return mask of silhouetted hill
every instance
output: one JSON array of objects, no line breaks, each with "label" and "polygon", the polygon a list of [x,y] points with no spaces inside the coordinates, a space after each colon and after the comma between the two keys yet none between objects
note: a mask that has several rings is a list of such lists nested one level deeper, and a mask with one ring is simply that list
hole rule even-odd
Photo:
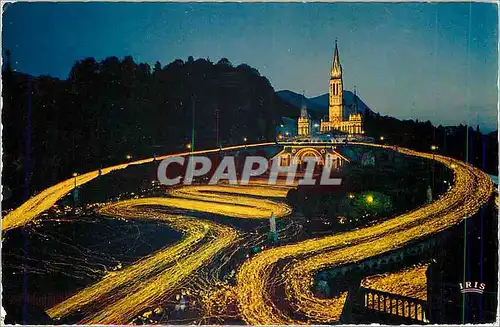
[{"label": "silhouetted hill", "polygon": [[313,110],[322,109],[321,106],[317,106],[309,100],[309,99],[302,95],[289,90],[280,90],[282,91],[277,91],[276,94],[277,95],[282,99],[298,108],[300,108],[305,104],[309,110]]},{"label": "silhouetted hill", "polygon": [[311,103],[319,108],[324,108],[322,109],[327,110],[329,101],[329,95],[330,94],[326,93],[325,94],[314,97],[309,99],[310,103]]},{"label": "silhouetted hill", "polygon": [[[282,90],[275,93],[280,97],[280,98],[296,107],[300,107],[305,104],[309,112],[314,119],[320,119],[328,115],[328,103],[329,97],[328,93],[318,96],[312,98],[308,98],[289,90]],[[343,92],[345,106],[343,115],[348,116],[350,110],[353,110],[354,100],[354,95],[351,91],[345,90]],[[363,114],[367,111],[372,112],[371,110],[358,95],[358,112]],[[289,115],[294,117],[300,115],[300,112],[289,114]]]}]

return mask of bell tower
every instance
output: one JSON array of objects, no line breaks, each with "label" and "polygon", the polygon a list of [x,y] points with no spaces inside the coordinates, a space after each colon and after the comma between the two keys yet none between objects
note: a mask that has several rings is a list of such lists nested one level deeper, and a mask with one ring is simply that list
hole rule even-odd
[{"label": "bell tower", "polygon": [[337,40],[335,40],[335,44],[334,57],[331,69],[331,75],[329,85],[329,122],[339,122],[343,120],[343,95],[342,72],[342,68],[339,57],[337,44]]},{"label": "bell tower", "polygon": [[[298,121],[298,135],[301,136],[309,136],[311,132],[311,120],[309,115],[307,111],[306,105],[303,103],[302,105],[300,118],[299,116]],[[303,101],[304,99],[304,94],[302,97]]]}]

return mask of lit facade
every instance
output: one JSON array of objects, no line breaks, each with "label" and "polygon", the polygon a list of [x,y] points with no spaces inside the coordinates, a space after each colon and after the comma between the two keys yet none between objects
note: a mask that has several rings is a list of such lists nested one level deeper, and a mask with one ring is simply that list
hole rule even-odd
[{"label": "lit facade", "polygon": [[364,134],[362,117],[357,111],[357,99],[356,95],[354,96],[355,106],[354,112],[349,115],[345,121],[343,111],[344,106],[343,95],[342,68],[339,57],[337,43],[335,45],[334,58],[330,74],[331,75],[329,85],[329,104],[328,121],[321,120],[320,129],[321,132],[326,132],[336,130],[350,134]]},{"label": "lit facade", "polygon": [[287,167],[293,164],[297,165],[298,167],[302,169],[306,167],[306,158],[316,158],[317,165],[329,167],[335,169],[340,169],[349,160],[336,151],[336,148],[332,146],[328,147],[322,146],[307,145],[309,146],[284,146],[283,150],[270,160],[279,159],[279,166],[283,167]]},{"label": "lit facade", "polygon": [[298,136],[306,136],[310,135],[311,129],[311,119],[309,115],[308,114],[307,109],[304,105],[301,110],[301,115],[298,120]]}]

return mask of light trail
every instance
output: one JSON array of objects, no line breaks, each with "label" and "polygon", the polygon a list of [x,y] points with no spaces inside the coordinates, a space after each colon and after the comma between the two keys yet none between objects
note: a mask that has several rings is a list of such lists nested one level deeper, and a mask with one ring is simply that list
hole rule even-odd
[{"label": "light trail", "polygon": [[[38,215],[47,210],[51,207],[73,189],[75,185],[75,179],[77,186],[85,184],[99,176],[99,171],[95,170],[64,181],[54,185],[46,189],[29,199],[20,206],[7,214],[2,220],[2,230],[5,231],[23,226],[35,219]],[[203,150],[166,155],[157,157],[156,160],[162,160],[166,158],[178,156],[195,155],[215,153],[222,151],[228,151],[265,146],[277,145],[273,142],[260,143],[223,147],[215,149]],[[152,162],[155,158],[149,158],[108,167],[101,170],[101,174],[104,175],[116,170],[120,170],[130,166],[143,164]]]},{"label": "light trail", "polygon": [[427,283],[426,272],[430,264],[420,264],[412,267],[405,268],[392,273],[387,273],[369,276],[365,278],[361,282],[361,286],[367,288],[399,295],[415,298],[423,300],[427,300]]},{"label": "light trail", "polygon": [[278,217],[287,214],[292,210],[286,204],[258,198],[263,196],[276,197],[285,197],[288,187],[215,185],[179,187],[169,193],[174,197],[162,198],[145,198],[122,201],[104,206],[98,212],[103,215],[126,219],[157,219],[168,223],[175,229],[185,234],[182,241],[158,251],[152,255],[142,259],[121,271],[108,273],[102,280],[84,289],[72,297],[50,309],[46,312],[53,318],[62,318],[78,310],[85,312],[86,316],[80,323],[85,324],[125,324],[135,317],[141,310],[158,302],[175,291],[184,280],[199,268],[210,263],[216,254],[238,241],[239,235],[233,228],[207,221],[179,215],[168,214],[157,208],[176,209],[187,209],[233,216],[243,218],[268,218],[273,211]]},{"label": "light trail", "polygon": [[[240,310],[246,322],[253,325],[268,325],[318,323],[332,323],[340,318],[345,298],[345,293],[334,299],[320,299],[315,297],[311,290],[315,274],[320,270],[345,264],[359,262],[365,259],[400,248],[417,239],[434,234],[460,222],[475,213],[488,199],[492,192],[492,181],[486,174],[475,168],[447,157],[399,148],[400,153],[436,160],[454,170],[455,182],[451,189],[435,202],[407,213],[375,225],[337,235],[308,240],[295,244],[269,249],[258,254],[243,264],[237,275],[237,284]],[[283,284],[286,298],[296,313],[302,314],[307,320],[297,320],[285,314],[272,302],[273,287]],[[279,270],[279,265],[288,260],[287,269]],[[366,145],[387,148],[391,147],[357,143],[357,145]]]},{"label": "light trail", "polygon": [[210,185],[190,186],[173,189],[168,193],[180,198],[169,198],[170,206],[185,209],[224,215],[239,218],[256,218],[256,219],[269,218],[273,212],[276,218],[282,217],[291,214],[292,208],[284,203],[271,200],[263,199],[257,197],[279,197],[284,198],[291,187],[265,186],[249,185],[245,186],[231,185]]},{"label": "light trail", "polygon": [[[210,262],[217,253],[238,240],[240,234],[233,228],[208,221],[183,216],[167,214],[150,206],[170,206],[169,199],[161,198],[145,198],[118,202],[101,208],[100,214],[127,219],[157,219],[168,223],[175,229],[183,233],[184,237],[180,242],[160,250],[147,257],[142,259],[120,271],[108,273],[102,280],[84,289],[72,297],[50,309],[46,312],[53,318],[61,318],[79,309],[86,309],[87,317],[79,323],[92,324],[125,324],[147,306],[155,304],[160,299],[171,294],[182,281],[200,267]],[[94,313],[96,303],[100,310]]]},{"label": "light trail", "polygon": [[[361,281],[361,286],[376,290],[409,297],[427,301],[427,282],[426,271],[429,265],[427,264],[421,264],[415,266],[403,269],[393,273],[387,273],[379,275],[369,276],[365,278]],[[420,305],[417,309],[417,313],[415,306],[410,306],[398,301],[396,305],[391,304],[389,297],[372,304],[373,298],[369,297],[367,301],[366,305],[375,310],[403,316],[425,317],[425,313]]]}]

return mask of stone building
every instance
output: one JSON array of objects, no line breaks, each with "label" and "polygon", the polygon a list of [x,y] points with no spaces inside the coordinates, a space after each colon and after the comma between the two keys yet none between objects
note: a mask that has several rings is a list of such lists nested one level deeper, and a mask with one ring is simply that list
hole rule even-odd
[{"label": "stone building", "polygon": [[307,109],[305,105],[303,105],[301,111],[301,115],[298,120],[298,136],[306,136],[310,135],[311,129],[311,118],[307,111]]},{"label": "stone building", "polygon": [[334,58],[330,73],[329,92],[329,106],[328,119],[327,121],[321,120],[320,129],[321,132],[327,132],[335,130],[350,134],[364,134],[363,125],[361,114],[357,112],[357,98],[355,94],[355,109],[348,115],[347,119],[344,119],[343,83],[342,80],[342,68],[339,57],[337,42],[335,42]]}]

